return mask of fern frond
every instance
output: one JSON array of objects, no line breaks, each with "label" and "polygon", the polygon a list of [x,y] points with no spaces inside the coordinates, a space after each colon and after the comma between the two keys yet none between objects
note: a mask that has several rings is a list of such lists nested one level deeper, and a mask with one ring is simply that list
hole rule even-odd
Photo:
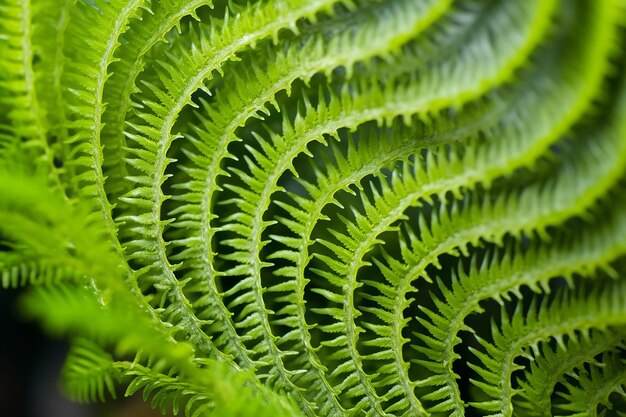
[{"label": "fern frond", "polygon": [[[144,350],[162,357],[170,358],[176,363],[188,359],[191,348],[180,343],[173,348],[173,342],[169,342],[169,332],[166,328],[155,323],[127,298],[123,301],[114,290],[113,295],[118,295],[118,299],[107,300],[109,294],[85,283],[81,285],[64,283],[49,288],[37,287],[27,294],[23,301],[23,309],[29,316],[39,319],[50,332],[56,334],[79,334],[101,343],[115,343],[118,351],[122,353]],[[133,323],[132,331],[118,323]]]},{"label": "fern frond", "polygon": [[[610,262],[624,255],[625,246],[621,237],[625,226],[623,217],[613,215],[611,221],[590,227],[577,237],[576,244],[571,244],[572,235],[554,239],[558,244],[531,247],[525,255],[513,256],[507,251],[500,260],[496,253],[492,259],[486,257],[481,265],[474,257],[470,271],[459,270],[453,277],[452,285],[448,287],[438,280],[438,285],[443,294],[442,298],[433,298],[438,311],[422,308],[423,314],[417,318],[429,333],[420,336],[421,344],[415,348],[425,357],[417,362],[428,370],[428,377],[420,385],[439,388],[438,396],[432,395],[433,400],[446,397],[461,398],[456,386],[457,375],[453,372],[452,365],[458,354],[454,353],[454,347],[461,341],[457,334],[462,330],[472,331],[465,323],[465,318],[471,314],[483,311],[480,302],[491,297],[502,303],[510,298],[510,294],[521,295],[520,286],[527,286],[537,292],[548,289],[549,279],[557,277],[570,277],[575,273],[592,278],[597,271],[604,269],[610,270]],[[429,259],[429,254],[420,256],[421,252],[416,251],[407,257],[412,265],[423,265],[425,259]],[[408,270],[401,275],[398,267],[391,270],[397,276],[403,277],[413,275]]]},{"label": "fern frond", "polygon": [[[215,107],[207,107],[210,116],[201,119],[201,124],[195,130],[199,138],[192,141],[201,154],[189,153],[195,167],[184,170],[194,179],[187,184],[179,185],[191,190],[178,198],[186,203],[170,214],[186,213],[179,221],[172,223],[172,227],[183,228],[192,232],[173,244],[185,248],[177,258],[192,259],[189,277],[196,280],[206,276],[214,276],[211,242],[216,230],[208,225],[214,216],[210,209],[215,193],[221,189],[216,186],[218,175],[226,173],[220,166],[221,161],[230,157],[227,144],[234,139],[235,129],[256,113],[266,111],[264,105],[274,100],[274,96],[280,89],[289,89],[296,78],[309,79],[315,72],[328,71],[339,65],[347,65],[386,49],[400,36],[418,31],[444,9],[443,2],[431,5],[423,12],[423,7],[411,2],[399,2],[388,13],[391,18],[383,21],[373,29],[369,24],[370,20],[358,21],[358,26],[352,28],[326,45],[317,37],[310,38],[304,47],[298,50],[291,48],[283,55],[269,58],[270,68],[262,68],[255,64],[251,70],[233,77],[234,91],[226,91],[226,97],[218,100]],[[224,305],[216,298],[216,289],[205,289],[206,294],[197,305]],[[243,100],[249,94],[257,98],[250,103]],[[203,245],[197,248],[188,243],[198,240]],[[223,314],[217,321],[228,322]],[[388,30],[394,22],[395,31]],[[198,259],[198,266],[194,265],[194,259]],[[233,330],[223,329],[234,335]],[[191,214],[199,209],[199,215]],[[228,81],[231,73],[226,73]],[[221,307],[225,313],[227,308]]]},{"label": "fern frond", "polygon": [[[128,161],[141,175],[132,177],[138,187],[120,200],[130,205],[129,212],[135,205],[139,213],[120,217],[120,221],[135,224],[140,236],[151,236],[159,242],[161,247],[156,253],[144,250],[144,240],[131,238],[125,246],[137,255],[135,259],[148,267],[139,271],[136,279],[141,280],[144,275],[161,276],[160,285],[167,286],[176,303],[188,311],[184,314],[186,322],[195,327],[193,339],[202,341],[202,345],[209,346],[209,351],[217,352],[190,308],[182,287],[172,273],[176,268],[166,259],[162,228],[169,222],[162,222],[158,212],[166,198],[161,187],[166,178],[165,169],[172,160],[165,155],[176,136],[170,132],[182,108],[192,103],[192,92],[204,87],[204,83],[212,78],[214,72],[220,71],[224,62],[235,57],[237,52],[266,37],[275,36],[278,32],[300,18],[311,17],[334,2],[301,2],[277,1],[247,9],[229,24],[227,17],[219,32],[214,26],[209,33],[194,32],[195,42],[199,47],[192,50],[191,54],[183,50],[179,51],[181,58],[163,68],[167,77],[162,79],[166,93],[154,90],[161,103],[146,103],[147,108],[159,116],[146,112],[139,114],[149,125],[139,127],[136,134],[128,134],[129,139],[144,149],[129,150],[140,157]],[[146,211],[146,200],[153,201],[155,210]],[[256,36],[243,36],[251,30]],[[160,137],[160,141],[154,142],[151,137]],[[290,13],[281,13],[284,9]]]},{"label": "fern frond", "polygon": [[164,413],[171,409],[176,416],[183,409],[186,416],[220,415],[226,417],[246,416],[251,414],[270,417],[278,415],[293,416],[302,415],[288,399],[277,395],[266,388],[254,384],[252,375],[245,373],[234,374],[224,364],[216,363],[199,371],[197,377],[192,379],[182,378],[173,371],[163,373],[155,371],[153,364],[149,362],[145,365],[136,359],[133,363],[119,362],[115,365],[125,370],[125,375],[132,378],[125,395],[128,396],[142,390],[144,401],[150,400],[152,406]]},{"label": "fern frond", "polygon": [[66,144],[68,151],[66,165],[71,175],[72,188],[77,195],[90,200],[93,205],[92,211],[99,213],[103,219],[111,240],[119,253],[123,253],[117,239],[117,228],[112,217],[112,206],[108,200],[105,189],[105,178],[102,171],[103,159],[101,138],[102,116],[106,106],[102,100],[104,85],[109,75],[108,67],[114,60],[114,53],[119,44],[120,35],[127,30],[129,19],[142,11],[143,0],[134,0],[130,2],[116,0],[108,2],[97,1],[92,5],[82,1],[73,3],[70,12],[66,38],[72,42],[66,42],[64,52],[67,59],[62,80],[68,91],[65,97],[68,137]]},{"label": "fern frond", "polygon": [[516,413],[532,416],[543,416],[547,417],[552,415],[551,400],[555,385],[567,374],[571,374],[574,369],[579,369],[586,363],[596,363],[595,357],[605,352],[609,352],[617,347],[623,347],[625,336],[623,332],[613,330],[607,334],[593,331],[590,338],[569,338],[564,348],[558,345],[553,348],[542,342],[540,350],[541,354],[536,356],[522,379],[518,381],[521,388],[518,396],[523,398],[514,398],[516,409],[524,410]]},{"label": "fern frond", "polygon": [[0,53],[3,57],[0,66],[0,104],[7,109],[6,115],[20,151],[35,161],[29,161],[32,167],[39,161],[45,167],[50,185],[63,191],[58,171],[54,165],[55,152],[48,141],[47,134],[48,125],[45,107],[41,103],[39,87],[35,65],[35,58],[41,56],[42,38],[50,33],[40,33],[34,29],[33,20],[41,18],[42,10],[32,5],[30,0],[13,0],[5,3],[0,10],[0,30],[5,38],[0,44]]},{"label": "fern frond", "polygon": [[190,416],[211,415],[402,416],[439,417],[583,415],[619,415],[623,399],[623,353],[626,312],[626,211],[626,1],[527,0],[6,0],[0,7],[0,285],[5,289],[31,284],[20,305],[25,316],[37,319],[50,333],[75,338],[63,375],[66,392],[77,401],[102,401],[126,388],[125,396],[138,393],[157,410]]},{"label": "fern frond", "polygon": [[[166,330],[162,332],[142,314],[126,305],[112,302],[103,305],[92,290],[78,287],[58,286],[46,290],[38,289],[29,294],[24,301],[24,306],[31,315],[39,316],[50,331],[56,332],[61,331],[82,334],[98,341],[99,345],[84,340],[75,344],[64,372],[66,387],[71,395],[82,401],[91,401],[104,398],[104,389],[114,396],[113,383],[125,376],[133,377],[125,395],[131,395],[140,389],[144,390],[144,400],[152,395],[152,406],[165,412],[171,403],[176,414],[183,403],[187,415],[200,415],[214,409],[222,415],[236,416],[249,411],[265,410],[266,415],[298,415],[291,403],[257,385],[253,376],[237,372],[213,360],[204,361],[202,370],[191,362],[191,347],[168,339]],[[141,365],[141,354],[137,357],[135,362],[117,362],[97,346],[105,343],[114,343],[119,354],[141,351],[150,358],[146,367]],[[132,330],[118,325],[124,322],[133,322]],[[54,310],[52,306],[64,306]]]},{"label": "fern frond", "polygon": [[525,348],[533,348],[541,341],[553,338],[559,343],[563,343],[563,337],[576,332],[582,332],[582,337],[589,337],[589,330],[596,328],[602,330],[606,329],[610,326],[623,326],[626,315],[624,311],[626,307],[626,286],[621,281],[594,288],[588,295],[583,292],[584,287],[576,291],[558,291],[549,305],[545,300],[538,307],[536,300],[532,303],[527,313],[523,314],[522,304],[518,303],[511,318],[503,312],[502,323],[499,328],[492,324],[493,343],[478,337],[481,350],[470,348],[481,364],[469,363],[479,376],[478,380],[470,381],[484,392],[492,399],[470,404],[496,416],[510,416],[512,412],[511,397],[516,393],[511,384],[510,377],[513,372],[521,367],[514,362],[515,358],[524,353]]},{"label": "fern frond", "polygon": [[598,406],[601,405],[610,407],[609,396],[614,393],[626,398],[626,393],[624,389],[626,385],[626,368],[623,360],[618,353],[605,353],[602,357],[601,362],[601,366],[591,366],[590,371],[582,371],[575,377],[575,384],[568,383],[566,386],[569,392],[563,395],[566,402],[565,404],[559,404],[558,408],[568,413],[559,415],[583,417],[584,416],[594,417],[602,414],[598,412]]},{"label": "fern frond", "polygon": [[44,1],[39,0],[32,3],[34,13],[33,30],[34,63],[36,93],[42,107],[45,111],[48,142],[53,156],[58,159],[52,161],[53,165],[58,168],[59,174],[62,178],[67,192],[67,177],[63,167],[57,167],[65,163],[67,151],[66,144],[68,139],[67,124],[63,96],[62,75],[65,64],[63,49],[65,43],[66,29],[69,24],[69,13],[72,6],[72,0],[65,0],[60,3],[54,0]]},{"label": "fern frond", "polygon": [[107,395],[116,399],[115,383],[122,378],[122,374],[116,367],[112,356],[95,343],[87,339],[78,339],[73,342],[62,371],[62,380],[63,388],[70,397],[79,402],[86,402],[105,401]]},{"label": "fern frond", "polygon": [[106,238],[106,232],[99,221],[90,217],[89,209],[82,205],[71,206],[57,192],[51,191],[43,181],[28,177],[17,168],[9,174],[2,166],[0,170],[0,193],[3,197],[0,201],[0,234],[7,249],[0,252],[0,270],[3,276],[3,287],[14,286],[20,282],[35,281],[33,274],[44,272],[39,278],[43,281],[50,281],[44,277],[55,278],[65,271],[72,271],[67,277],[87,276],[115,286],[113,279],[120,270],[121,260],[113,251],[110,243]]},{"label": "fern frond", "polygon": [[166,35],[174,28],[180,25],[180,21],[186,16],[194,16],[198,8],[205,6],[212,7],[214,3],[210,0],[194,0],[181,5],[179,1],[160,1],[151,6],[149,13],[144,16],[135,24],[130,23],[128,31],[124,35],[125,42],[120,45],[116,52],[116,61],[111,64],[111,74],[104,85],[103,101],[115,111],[105,111],[102,116],[103,126],[100,140],[106,145],[104,149],[104,172],[107,177],[107,193],[114,201],[128,191],[128,184],[123,180],[129,174],[124,160],[125,156],[123,149],[126,145],[124,134],[126,117],[132,105],[131,95],[140,91],[136,84],[138,78],[146,66],[146,55],[157,43],[166,41]]}]

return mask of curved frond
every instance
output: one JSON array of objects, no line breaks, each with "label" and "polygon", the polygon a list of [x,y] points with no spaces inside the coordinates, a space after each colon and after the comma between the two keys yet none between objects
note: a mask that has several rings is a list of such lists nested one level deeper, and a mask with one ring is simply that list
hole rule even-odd
[{"label": "curved frond", "polygon": [[342,417],[610,416],[623,414],[626,245],[626,6],[625,0],[4,0],[0,9],[0,287],[26,287],[20,307],[26,316],[37,319],[50,333],[75,339],[63,373],[64,389],[77,401],[103,401],[126,388],[126,395],[141,393],[154,409],[189,416],[294,415]]},{"label": "curved frond", "polygon": [[115,384],[121,379],[122,374],[114,365],[114,358],[95,343],[85,339],[79,339],[74,342],[68,355],[62,371],[62,378],[63,388],[71,399],[81,402],[105,401],[106,397],[116,398]]}]

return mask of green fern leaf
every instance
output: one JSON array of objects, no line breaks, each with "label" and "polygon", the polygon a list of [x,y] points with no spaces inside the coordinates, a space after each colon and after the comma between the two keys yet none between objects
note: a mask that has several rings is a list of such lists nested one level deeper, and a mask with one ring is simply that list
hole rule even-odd
[{"label": "green fern leaf", "polygon": [[626,309],[626,2],[622,0],[129,0],[6,0],[0,7],[0,277],[2,289],[27,286],[20,305],[25,316],[37,319],[51,334],[74,339],[62,376],[66,394],[80,403],[138,394],[155,409],[188,416],[249,415],[476,417],[619,415],[624,404],[624,354]]}]

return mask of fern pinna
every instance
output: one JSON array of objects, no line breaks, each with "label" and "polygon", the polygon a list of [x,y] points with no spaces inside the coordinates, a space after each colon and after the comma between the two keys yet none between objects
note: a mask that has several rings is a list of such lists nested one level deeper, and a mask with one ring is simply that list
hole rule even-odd
[{"label": "fern pinna", "polygon": [[623,416],[626,409],[626,51],[626,4],[625,0],[3,0],[0,8],[0,276],[3,288],[32,284],[20,307],[51,331],[74,338],[62,376],[65,392],[80,402],[142,392],[154,407],[186,415],[351,416]]}]

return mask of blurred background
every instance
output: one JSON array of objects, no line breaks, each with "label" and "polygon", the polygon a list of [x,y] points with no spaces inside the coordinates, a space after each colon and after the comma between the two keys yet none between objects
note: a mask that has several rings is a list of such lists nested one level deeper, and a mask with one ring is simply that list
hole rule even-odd
[{"label": "blurred background", "polygon": [[84,405],[74,403],[64,397],[59,386],[60,371],[69,347],[66,340],[56,340],[42,333],[37,323],[24,320],[19,314],[18,303],[21,290],[0,290],[0,376],[0,417],[150,417],[161,416],[160,412],[154,411],[137,396],[124,399],[123,392],[119,393],[117,401],[111,401],[106,404]]}]

